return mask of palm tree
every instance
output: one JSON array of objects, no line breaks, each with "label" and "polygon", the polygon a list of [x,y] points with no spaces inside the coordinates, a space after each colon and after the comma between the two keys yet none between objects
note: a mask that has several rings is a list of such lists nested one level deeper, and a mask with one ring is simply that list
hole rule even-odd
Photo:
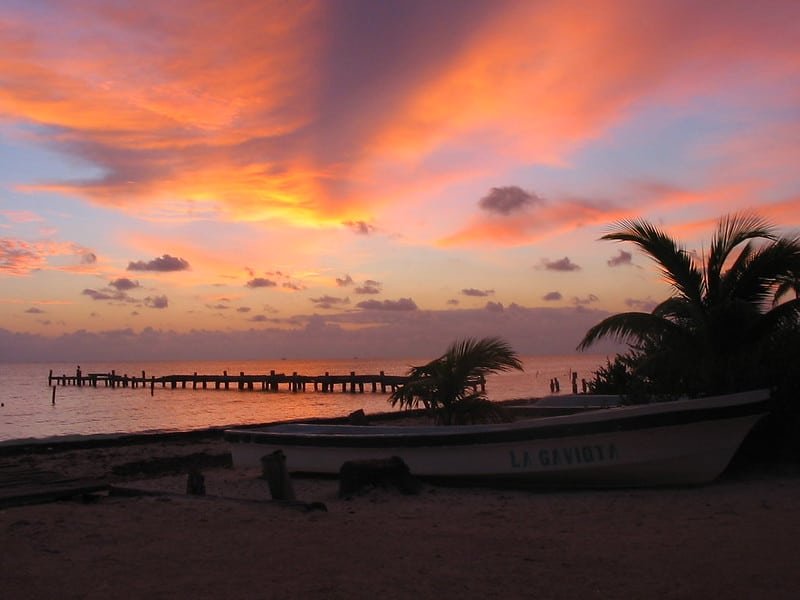
[{"label": "palm tree", "polygon": [[637,377],[652,384],[656,391],[687,394],[721,393],[767,384],[778,347],[785,342],[785,333],[797,330],[800,313],[800,300],[796,297],[780,304],[777,299],[785,292],[798,289],[796,273],[800,273],[800,237],[779,237],[769,222],[754,215],[741,213],[720,218],[706,260],[702,262],[658,228],[644,220],[622,221],[600,239],[633,243],[656,262],[663,277],[673,287],[673,295],[655,307],[651,313],[629,312],[613,315],[591,328],[578,346],[582,351],[605,336],[631,345]]},{"label": "palm tree", "polygon": [[524,370],[517,355],[506,342],[498,338],[485,338],[480,340],[468,339],[452,343],[442,356],[424,365],[412,367],[408,372],[409,380],[388,398],[392,406],[408,409],[423,406],[434,414],[437,423],[448,425],[485,420],[495,420],[499,418],[497,407],[486,398],[485,392],[480,384],[486,375],[513,369]]}]

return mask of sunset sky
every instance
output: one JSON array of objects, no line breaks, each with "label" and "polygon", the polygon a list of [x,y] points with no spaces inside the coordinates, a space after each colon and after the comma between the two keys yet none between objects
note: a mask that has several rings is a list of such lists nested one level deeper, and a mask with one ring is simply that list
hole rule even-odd
[{"label": "sunset sky", "polygon": [[572,352],[587,328],[614,311],[647,310],[670,293],[650,263],[632,247],[597,240],[616,220],[642,217],[654,221],[698,252],[707,246],[716,220],[728,211],[753,210],[789,232],[800,227],[800,2],[592,1],[296,1],[2,0],[0,15],[0,361],[102,358],[432,356],[460,336],[502,335],[522,354]]}]

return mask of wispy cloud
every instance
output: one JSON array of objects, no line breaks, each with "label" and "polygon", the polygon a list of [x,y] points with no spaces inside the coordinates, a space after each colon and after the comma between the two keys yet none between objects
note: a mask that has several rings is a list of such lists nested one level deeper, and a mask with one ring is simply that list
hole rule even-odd
[{"label": "wispy cloud", "polygon": [[649,297],[644,299],[626,298],[625,301],[625,305],[630,308],[634,310],[645,312],[651,312],[659,303]]},{"label": "wispy cloud", "polygon": [[87,288],[82,291],[82,295],[87,296],[96,301],[106,301],[129,302],[136,302],[136,300],[127,295],[125,292],[117,290],[100,290],[89,288]]},{"label": "wispy cloud", "polygon": [[342,224],[347,226],[351,231],[357,234],[364,235],[368,235],[372,233],[377,229],[372,225],[364,221],[347,221]]},{"label": "wispy cloud", "polygon": [[382,290],[382,285],[380,282],[373,280],[365,280],[362,285],[356,287],[354,290],[355,293],[361,295],[369,295],[380,294]]},{"label": "wispy cloud", "polygon": [[327,295],[315,298],[310,298],[310,300],[317,308],[328,309],[339,308],[350,303],[349,297],[336,297]]},{"label": "wispy cloud", "polygon": [[[10,238],[0,238],[0,273],[19,276],[30,275],[33,271],[44,270],[59,270],[69,272],[85,272],[87,268],[91,270],[97,261],[96,256],[93,252],[77,244],[67,242],[45,241],[36,241],[32,242],[20,239]],[[67,264],[52,264],[49,259],[57,257],[67,257],[71,259]]]},{"label": "wispy cloud", "polygon": [[0,240],[0,271],[13,275],[26,275],[37,269],[43,268],[46,264],[46,256],[42,248],[36,244],[31,244],[22,240],[18,240],[5,238]]},{"label": "wispy cloud", "polygon": [[415,302],[410,298],[401,298],[397,300],[385,300],[381,301],[377,300],[368,300],[357,303],[356,306],[364,310],[373,311],[414,311],[418,308]]},{"label": "wispy cloud", "polygon": [[348,274],[343,277],[335,279],[337,286],[341,287],[345,287],[353,285],[354,281],[351,276]]},{"label": "wispy cloud", "polygon": [[578,296],[572,298],[573,303],[577,306],[583,306],[591,304],[597,302],[600,298],[594,294],[588,294],[583,297],[576,297]]},{"label": "wispy cloud", "polygon": [[546,270],[552,271],[569,272],[580,270],[580,266],[572,262],[567,256],[557,260],[543,259],[541,261],[541,267]]},{"label": "wispy cloud", "polygon": [[493,289],[482,290],[474,288],[466,288],[461,290],[461,294],[465,296],[480,297],[484,297],[495,294]]}]

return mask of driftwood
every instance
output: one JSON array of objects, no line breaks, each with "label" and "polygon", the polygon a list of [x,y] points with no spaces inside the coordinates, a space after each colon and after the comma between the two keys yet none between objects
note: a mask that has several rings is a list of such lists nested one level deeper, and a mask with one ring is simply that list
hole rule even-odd
[{"label": "driftwood", "polygon": [[286,465],[286,457],[280,449],[261,458],[262,472],[262,478],[267,480],[269,485],[271,495],[273,500],[292,501],[296,500],[291,480]]},{"label": "driftwood", "polygon": [[406,463],[398,456],[384,459],[346,461],[340,469],[340,479],[339,496],[344,497],[352,494],[367,486],[395,487],[404,494],[418,494],[421,488],[420,482],[412,476]]}]

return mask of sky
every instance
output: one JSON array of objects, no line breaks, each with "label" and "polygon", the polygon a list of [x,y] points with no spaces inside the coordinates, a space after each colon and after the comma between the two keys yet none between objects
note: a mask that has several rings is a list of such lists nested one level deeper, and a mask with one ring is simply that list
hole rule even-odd
[{"label": "sky", "polygon": [[0,0],[0,361],[219,358],[433,357],[458,338],[500,335],[522,354],[571,354],[588,328],[615,311],[648,310],[671,293],[652,264],[633,248],[598,239],[623,219],[648,219],[698,252],[707,245],[719,216],[752,210],[788,233],[800,226],[800,2],[666,1],[343,0],[301,1]]}]

